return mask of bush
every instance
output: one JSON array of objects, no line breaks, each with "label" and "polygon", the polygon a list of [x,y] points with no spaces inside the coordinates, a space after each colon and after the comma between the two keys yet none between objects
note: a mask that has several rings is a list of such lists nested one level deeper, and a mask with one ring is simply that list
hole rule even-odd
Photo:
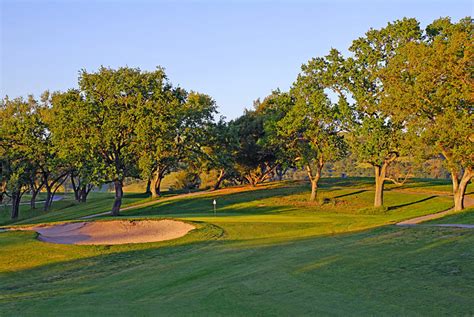
[{"label": "bush", "polygon": [[169,175],[173,178],[174,182],[171,183],[170,188],[172,190],[189,190],[193,189],[198,188],[200,183],[199,176],[197,173],[184,170],[176,172],[174,172]]},{"label": "bush", "polygon": [[199,175],[200,182],[199,187],[201,189],[206,189],[213,188],[217,180],[219,173],[215,170],[211,170],[207,172],[201,172]]}]

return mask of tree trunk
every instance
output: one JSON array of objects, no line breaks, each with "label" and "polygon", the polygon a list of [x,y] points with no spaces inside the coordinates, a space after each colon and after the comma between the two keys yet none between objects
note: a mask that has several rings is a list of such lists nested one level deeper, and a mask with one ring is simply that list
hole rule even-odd
[{"label": "tree trunk", "polygon": [[71,173],[70,177],[71,179],[71,183],[73,188],[75,199],[78,202],[82,201],[81,200],[81,193],[79,187],[80,187],[79,184],[76,185],[75,179],[72,173]]},{"label": "tree trunk", "polygon": [[86,202],[88,193],[87,188],[86,186],[82,186],[79,192],[78,199],[79,202],[84,203]]},{"label": "tree trunk", "polygon": [[312,180],[311,181],[311,192],[310,201],[312,202],[316,201],[317,196],[318,182],[318,181],[314,179]]},{"label": "tree trunk", "polygon": [[311,185],[311,191],[310,202],[312,202],[316,201],[317,197],[318,184],[321,176],[321,170],[322,172],[323,163],[321,159],[317,167],[316,175],[313,176],[313,170],[311,166],[312,165],[307,165],[306,167],[309,179],[310,179]]},{"label": "tree trunk", "polygon": [[7,181],[3,180],[0,183],[0,204],[3,203],[4,197],[5,197],[6,187],[6,182]]},{"label": "tree trunk", "polygon": [[276,170],[277,177],[278,181],[282,181],[283,179],[283,169],[280,168]]},{"label": "tree trunk", "polygon": [[217,180],[213,188],[213,190],[215,190],[219,189],[220,186],[225,176],[225,170],[223,169],[221,169],[219,173],[218,179]]},{"label": "tree trunk", "polygon": [[163,176],[159,171],[156,171],[152,180],[150,189],[153,198],[157,198],[161,196],[161,183]]},{"label": "tree trunk", "polygon": [[52,192],[49,198],[49,201],[48,199],[46,203],[47,205],[46,210],[49,210],[52,206],[53,201],[55,194],[55,192]]},{"label": "tree trunk", "polygon": [[384,164],[382,167],[378,166],[374,166],[375,172],[375,190],[374,207],[376,208],[383,207],[384,182],[385,180],[386,165]]},{"label": "tree trunk", "polygon": [[454,205],[454,210],[456,211],[460,211],[464,209],[464,198],[467,186],[467,185],[473,176],[473,174],[472,170],[468,169],[466,169],[463,174],[461,178],[461,180],[459,180],[456,172],[454,171],[451,172],[452,176],[453,187]]},{"label": "tree trunk", "polygon": [[249,183],[251,186],[252,187],[256,187],[257,183],[256,182],[252,176],[253,175],[248,175],[246,178]]},{"label": "tree trunk", "polygon": [[31,191],[32,195],[30,201],[30,208],[32,209],[36,209],[36,199],[39,192],[39,188],[38,190],[32,189]]},{"label": "tree trunk", "polygon": [[20,205],[21,195],[20,191],[15,191],[13,192],[12,193],[12,204],[11,215],[11,219],[17,219],[19,215],[19,209]]},{"label": "tree trunk", "polygon": [[151,178],[148,178],[146,188],[145,194],[152,194],[151,189],[151,182],[152,182]]},{"label": "tree trunk", "polygon": [[456,211],[460,211],[464,209],[464,194],[460,188],[456,191],[454,191],[454,210]]},{"label": "tree trunk", "polygon": [[288,169],[289,168],[282,168],[280,167],[276,169],[276,171],[277,177],[279,181],[282,181],[284,176],[286,173]]},{"label": "tree trunk", "polygon": [[46,186],[46,190],[47,194],[46,199],[44,205],[44,211],[46,211],[48,210],[50,206],[50,202],[52,199],[52,192],[50,187],[48,186]]},{"label": "tree trunk", "polygon": [[118,180],[118,179],[114,181],[115,193],[115,197],[114,204],[112,210],[112,215],[114,216],[118,216],[119,214],[122,201],[123,193],[123,184],[122,180]]},{"label": "tree trunk", "polygon": [[94,186],[95,185],[89,184],[85,186],[84,185],[84,190],[81,196],[81,201],[82,203],[86,203],[87,202],[87,198],[91,190],[92,190]]}]

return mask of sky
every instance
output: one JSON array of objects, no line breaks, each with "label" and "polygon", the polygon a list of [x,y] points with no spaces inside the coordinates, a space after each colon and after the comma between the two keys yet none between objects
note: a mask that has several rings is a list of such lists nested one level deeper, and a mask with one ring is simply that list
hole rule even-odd
[{"label": "sky", "polygon": [[254,100],[265,97],[274,89],[287,90],[295,80],[302,64],[314,57],[323,56],[333,47],[347,54],[351,41],[361,36],[370,28],[381,28],[391,21],[405,17],[416,17],[424,27],[438,17],[449,16],[456,21],[463,17],[473,15],[473,0],[429,0],[313,1],[284,1],[280,0],[232,1],[139,1],[110,0],[88,1],[83,0],[45,1],[0,0],[0,96],[16,97],[31,94],[38,96],[45,90],[56,91],[77,87],[78,72],[82,69],[95,72],[101,65],[114,68],[122,66],[137,67],[143,70],[152,70],[159,66],[164,67],[171,82],[177,86],[211,95],[216,101],[221,114],[231,119],[241,115],[244,108],[251,108]]}]

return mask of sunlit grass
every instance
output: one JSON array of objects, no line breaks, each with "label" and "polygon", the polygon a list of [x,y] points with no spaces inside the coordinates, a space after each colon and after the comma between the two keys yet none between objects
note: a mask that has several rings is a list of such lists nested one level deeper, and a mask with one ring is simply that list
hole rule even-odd
[{"label": "sunlit grass", "polygon": [[[322,184],[317,203],[308,203],[309,185],[303,182],[270,183],[256,188],[236,187],[192,197],[182,197],[123,212],[122,218],[176,218],[193,222],[198,228],[182,238],[165,242],[108,246],[57,245],[36,240],[33,232],[0,232],[0,315],[43,315],[56,311],[63,315],[103,315],[132,314],[187,315],[191,314],[220,315],[287,315],[324,314],[349,315],[356,311],[368,315],[469,315],[474,314],[473,290],[474,254],[470,251],[474,242],[472,230],[434,227],[404,228],[386,225],[405,219],[448,209],[452,206],[452,198],[445,196],[436,197],[430,190],[417,195],[412,191],[388,190],[385,195],[386,210],[371,211],[373,193],[369,179],[325,179]],[[53,211],[22,220],[21,224],[76,219],[80,216],[109,210],[114,196],[108,193],[94,193],[88,203],[61,208],[59,201]],[[124,201],[125,205],[150,201],[145,195],[128,194]],[[455,221],[472,222],[471,211],[453,216]],[[417,188],[430,188],[430,183],[422,181]],[[217,199],[217,214],[213,213],[212,202]],[[97,220],[107,220],[111,217],[102,217]]]}]

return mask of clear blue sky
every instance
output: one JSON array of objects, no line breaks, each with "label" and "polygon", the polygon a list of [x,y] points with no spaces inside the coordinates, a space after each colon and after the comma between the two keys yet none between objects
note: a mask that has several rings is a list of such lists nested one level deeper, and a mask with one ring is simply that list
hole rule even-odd
[{"label": "clear blue sky", "polygon": [[46,89],[63,90],[77,86],[77,72],[83,68],[93,72],[101,65],[115,67],[126,65],[152,71],[156,65],[164,66],[173,84],[209,94],[218,102],[221,113],[230,118],[240,115],[245,107],[249,108],[257,97],[263,97],[278,87],[285,90],[292,84],[302,64],[312,57],[325,55],[332,46],[345,52],[353,39],[362,35],[371,27],[380,28],[390,21],[404,17],[416,17],[424,26],[440,16],[449,16],[456,20],[472,14],[473,4],[472,0],[417,1],[413,0],[393,1],[289,1],[179,1],[53,1],[17,1],[1,0],[1,72],[0,95],[14,97],[31,93],[38,95]]}]

